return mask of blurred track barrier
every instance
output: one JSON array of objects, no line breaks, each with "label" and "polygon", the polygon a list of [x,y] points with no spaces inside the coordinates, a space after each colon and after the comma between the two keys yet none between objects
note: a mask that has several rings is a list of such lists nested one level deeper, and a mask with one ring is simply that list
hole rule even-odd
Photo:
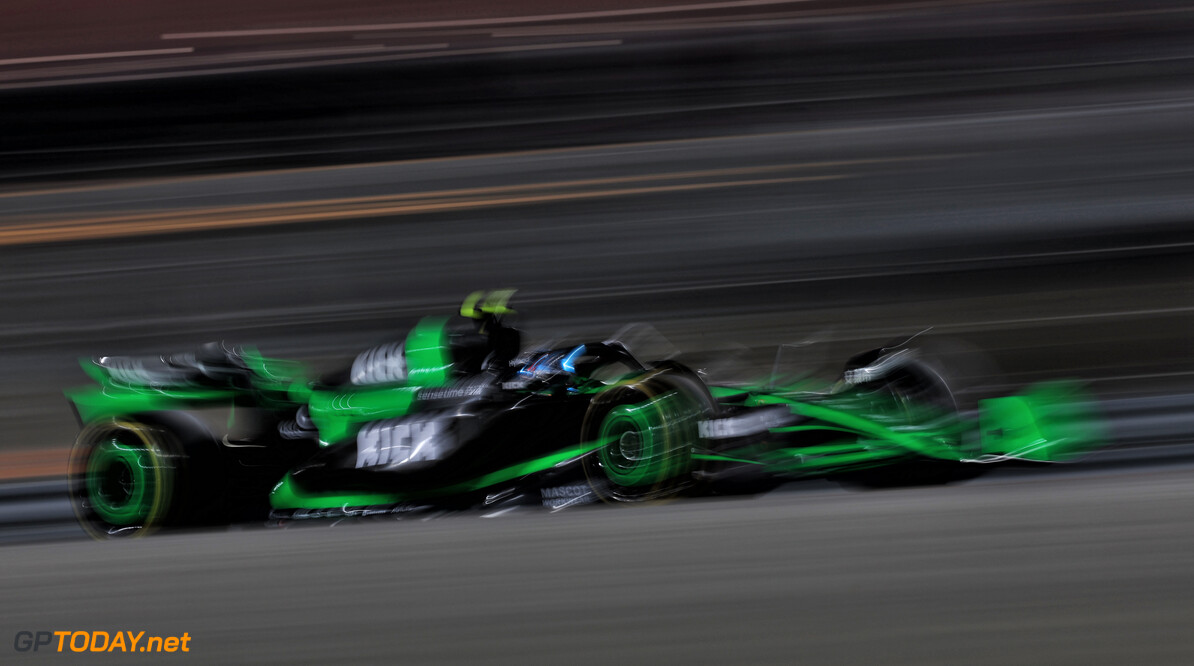
[{"label": "blurred track barrier", "polygon": [[67,481],[63,477],[58,479],[0,483],[0,526],[35,525],[76,521],[68,497]]},{"label": "blurred track barrier", "polygon": [[64,478],[67,473],[70,448],[47,448],[16,451],[11,451],[0,453],[0,482],[15,479],[52,478]]},{"label": "blurred track barrier", "polygon": [[69,500],[67,477],[69,450],[64,447],[0,452],[0,543],[10,543],[78,536],[82,534]]},{"label": "blurred track barrier", "polygon": [[1169,441],[1194,441],[1194,394],[1174,394],[1172,395],[1128,398],[1106,401],[1101,405],[1103,414],[1108,427],[1108,435],[1113,442],[1123,445]]}]

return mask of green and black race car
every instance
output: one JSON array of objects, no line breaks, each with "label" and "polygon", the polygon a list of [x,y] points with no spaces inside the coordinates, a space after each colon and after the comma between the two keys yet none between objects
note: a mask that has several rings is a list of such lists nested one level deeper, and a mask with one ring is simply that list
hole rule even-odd
[{"label": "green and black race car", "polygon": [[144,535],[160,527],[219,524],[233,521],[407,514],[420,510],[534,503],[555,509],[592,502],[637,502],[690,494],[762,491],[791,478],[826,476],[865,486],[947,482],[975,475],[985,464],[1007,460],[1062,461],[1097,444],[1098,425],[1060,385],[1037,386],[1023,394],[984,400],[976,414],[960,415],[946,381],[907,344],[878,349],[851,358],[839,379],[827,388],[772,381],[714,386],[680,362],[640,360],[622,343],[610,340],[545,349],[522,349],[518,331],[505,325],[510,291],[472,294],[461,308],[463,328],[447,316],[422,319],[403,340],[366,351],[339,377],[311,382],[301,364],[266,357],[251,349],[211,345],[192,353],[161,357],[99,357],[81,362],[95,383],[67,393],[83,426],[72,453],[71,499],[82,525],[96,537]]}]

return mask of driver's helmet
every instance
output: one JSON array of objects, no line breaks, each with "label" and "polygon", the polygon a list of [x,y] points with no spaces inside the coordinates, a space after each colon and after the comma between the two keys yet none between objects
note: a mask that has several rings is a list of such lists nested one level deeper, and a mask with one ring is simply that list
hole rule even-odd
[{"label": "driver's helmet", "polygon": [[507,325],[506,320],[517,312],[508,306],[508,302],[516,290],[511,289],[487,291],[472,292],[463,302],[460,309],[460,315],[472,320],[475,333],[485,338],[485,357],[483,364],[488,368],[504,367],[521,352],[521,335],[517,329]]}]

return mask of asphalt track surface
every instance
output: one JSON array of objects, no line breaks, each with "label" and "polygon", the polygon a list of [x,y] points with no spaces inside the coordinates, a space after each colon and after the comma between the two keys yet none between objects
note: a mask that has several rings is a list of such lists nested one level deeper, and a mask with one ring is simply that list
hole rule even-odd
[{"label": "asphalt track surface", "polygon": [[[163,55],[186,60],[64,71],[74,60],[1,65],[0,118],[7,130],[0,163],[0,452],[62,451],[76,431],[60,390],[83,379],[74,359],[91,354],[166,352],[221,338],[332,369],[365,346],[401,335],[420,315],[447,312],[474,288],[514,286],[528,338],[604,337],[628,321],[650,321],[690,363],[718,376],[769,371],[781,344],[785,366],[838,368],[846,355],[931,326],[931,342],[971,398],[1008,392],[1036,379],[1079,378],[1111,408],[1118,444],[1189,443],[1194,311],[1194,52],[1189,8],[1180,3],[946,3],[769,7],[766,21],[721,26],[723,15],[674,16],[718,25],[564,21],[586,48],[348,63],[269,57],[286,68],[214,72],[221,58],[246,63],[244,49],[279,48],[230,37],[215,51]],[[821,485],[755,499],[483,518],[176,535],[112,545],[65,541],[48,505],[26,534],[46,542],[4,547],[4,630],[127,630],[194,637],[192,658],[207,661],[529,662],[942,663],[1191,663],[1190,469],[1185,465],[989,478],[958,486],[856,494]],[[27,48],[7,38],[0,61],[74,53],[163,48],[162,34],[280,26],[244,11],[124,22],[108,43],[72,42],[90,20]],[[365,9],[340,23],[394,23]],[[90,84],[67,77],[154,76]],[[304,37],[291,49],[343,48]],[[327,25],[317,10],[291,24]],[[408,26],[386,48],[406,44]]]},{"label": "asphalt track surface", "polygon": [[[1003,664],[1185,664],[1194,658],[1190,520],[1194,519],[1194,467],[1184,466],[993,479],[938,488],[858,493],[827,487],[747,499],[674,502],[666,505],[439,519],[178,535],[126,542],[71,542],[6,547],[0,581],[6,597],[1,624],[9,631],[145,631],[148,636],[191,636],[189,659],[209,663],[313,663],[396,660],[406,663],[604,663]],[[87,654],[88,663],[128,663],[129,655]],[[8,653],[20,663],[37,663],[48,655]]]}]

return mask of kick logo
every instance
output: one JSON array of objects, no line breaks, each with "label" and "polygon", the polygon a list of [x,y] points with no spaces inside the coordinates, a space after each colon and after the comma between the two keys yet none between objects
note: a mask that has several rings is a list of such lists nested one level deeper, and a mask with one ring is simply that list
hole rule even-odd
[{"label": "kick logo", "polygon": [[407,463],[437,461],[455,447],[456,443],[452,437],[446,420],[399,419],[369,423],[362,427],[357,436],[358,454],[356,468],[376,467],[392,469]]}]

